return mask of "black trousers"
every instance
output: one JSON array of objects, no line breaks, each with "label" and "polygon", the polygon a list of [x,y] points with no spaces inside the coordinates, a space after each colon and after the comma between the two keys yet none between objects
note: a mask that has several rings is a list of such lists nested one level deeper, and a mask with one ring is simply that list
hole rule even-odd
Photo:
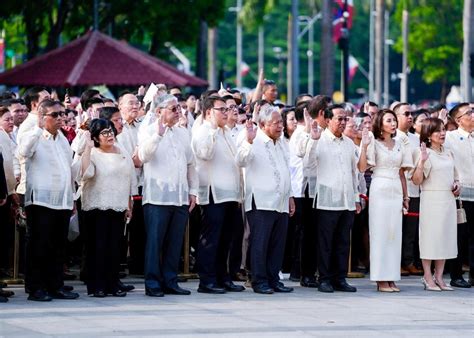
[{"label": "black trousers", "polygon": [[[145,229],[144,214],[142,204],[142,200],[134,200],[132,218],[130,222],[127,227],[127,231],[129,232],[129,270],[130,274],[143,275],[144,273],[145,248],[146,238]],[[141,194],[141,187],[139,187],[140,196]]]},{"label": "black trousers", "polygon": [[242,211],[242,206],[239,204],[238,209],[239,216],[236,215],[236,223],[234,227],[234,231],[232,235],[230,251],[229,260],[229,272],[232,277],[234,275],[241,270],[240,269],[242,262],[242,250],[244,231],[244,225]]},{"label": "black trousers", "polygon": [[346,278],[348,270],[348,263],[350,244],[350,231],[354,221],[355,212],[346,210],[338,211],[333,211],[318,209],[319,258],[318,262],[319,274],[319,279],[321,282],[326,281],[340,281]]},{"label": "black trousers", "polygon": [[71,212],[70,210],[57,210],[35,205],[26,206],[28,231],[27,244],[27,256],[26,258],[27,270],[25,285],[32,293],[40,289],[53,292],[59,289],[64,285],[63,280],[63,267],[65,259],[65,248],[67,237]]},{"label": "black trousers", "polygon": [[6,203],[2,206],[0,206],[0,224],[1,222],[0,231],[0,269],[8,270],[12,267],[13,257],[14,240],[15,234],[15,224],[12,215],[12,196],[10,195],[7,199]]},{"label": "black trousers", "polygon": [[201,205],[202,215],[202,224],[197,251],[197,270],[202,284],[210,284],[221,283],[232,280],[229,273],[228,262],[232,237],[235,232],[235,228],[242,225],[241,214],[238,202],[232,202],[214,203],[212,196],[210,194],[210,203],[206,205]]},{"label": "black trousers", "polygon": [[87,237],[86,241],[87,247],[87,259],[86,257],[88,271],[87,276],[87,287],[88,295],[98,291],[102,291],[110,293],[117,291],[117,284],[120,260],[120,240],[123,232],[124,216],[124,212],[119,212],[112,210],[101,210],[95,209],[88,211],[84,211],[84,214],[87,226]]},{"label": "black trousers", "polygon": [[318,255],[318,210],[313,207],[313,199],[308,197],[302,198],[302,223],[303,225],[301,243],[301,277],[314,277],[317,269]]},{"label": "black trousers", "polygon": [[279,281],[279,272],[281,268],[283,259],[288,223],[288,214],[275,211],[270,211],[254,209],[246,213],[250,228],[250,252],[252,285],[254,288],[260,286],[267,286],[274,287]]},{"label": "black trousers", "polygon": [[469,276],[471,280],[474,280],[474,202],[470,201],[462,201],[466,213],[467,219],[467,223],[458,224],[457,232],[458,248],[458,254],[457,258],[449,260],[448,261],[451,279],[458,279],[462,277],[463,273],[462,268],[463,262],[463,258],[468,257],[470,270]]},{"label": "black trousers", "polygon": [[[402,226],[402,251],[401,264],[404,268],[419,261],[419,218],[417,217],[404,216]],[[420,198],[411,198],[409,204],[409,211],[418,213],[420,206]]]}]

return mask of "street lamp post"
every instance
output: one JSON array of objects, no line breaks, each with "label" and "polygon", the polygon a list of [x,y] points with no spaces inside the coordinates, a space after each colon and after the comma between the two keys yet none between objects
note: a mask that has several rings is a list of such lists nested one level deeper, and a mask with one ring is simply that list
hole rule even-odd
[{"label": "street lamp post", "polygon": [[307,51],[308,63],[308,93],[313,95],[314,91],[314,23],[321,18],[321,13],[317,13],[314,17],[303,16],[299,16],[300,24],[306,22],[306,25],[302,31],[298,34],[298,41],[302,38],[307,31],[308,34],[308,47]]}]

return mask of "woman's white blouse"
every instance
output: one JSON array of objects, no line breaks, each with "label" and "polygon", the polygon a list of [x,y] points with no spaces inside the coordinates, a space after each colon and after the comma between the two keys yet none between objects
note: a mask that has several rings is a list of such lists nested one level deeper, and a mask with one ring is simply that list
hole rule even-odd
[{"label": "woman's white blouse", "polygon": [[192,142],[192,149],[196,159],[196,168],[199,177],[198,204],[205,205],[209,203],[209,192],[211,189],[214,202],[219,203],[233,201],[242,202],[242,186],[241,171],[236,162],[235,157],[237,153],[235,142],[230,136],[230,132],[228,127],[213,129],[208,121],[204,121],[193,133]]},{"label": "woman's white blouse", "polygon": [[73,153],[66,138],[59,131],[55,137],[46,130],[36,127],[22,135],[18,148],[18,154],[26,159],[26,181],[25,206],[32,205],[37,205],[59,210],[69,210],[73,209],[73,176],[71,167]]},{"label": "woman's white blouse", "polygon": [[291,179],[289,167],[289,153],[288,148],[280,138],[275,142],[259,129],[252,145],[246,141],[242,142],[238,150],[237,159],[238,165],[245,168],[245,210],[248,211],[252,210],[252,199],[257,209],[262,210],[274,211],[285,213],[289,213],[289,198],[292,197]]},{"label": "woman's white blouse", "polygon": [[317,199],[316,208],[324,210],[355,210],[355,203],[360,201],[358,189],[359,182],[357,166],[357,149],[353,141],[344,135],[338,138],[331,133],[328,128],[322,132],[320,139],[316,141],[311,138],[308,142],[308,150],[304,160],[305,167],[310,168],[316,168],[317,184],[316,188],[317,192]]},{"label": "woman's white blouse", "polygon": [[135,172],[133,162],[129,155],[124,150],[119,153],[106,153],[97,148],[92,148],[90,156],[90,165],[86,169],[82,176],[82,195],[81,199],[82,205],[82,210],[86,211],[95,209],[104,210],[124,211],[128,209],[130,197],[135,194],[136,180]]},{"label": "woman's white blouse", "polygon": [[190,137],[187,129],[180,127],[167,128],[163,136],[158,136],[156,123],[152,123],[144,129],[139,138],[139,149],[138,154],[140,159],[144,164],[144,173],[143,204],[148,203],[158,205],[173,205],[178,206],[189,204],[189,195],[193,195],[197,196],[198,182],[194,157],[190,145]]},{"label": "woman's white blouse", "polygon": [[3,164],[5,175],[7,185],[8,195],[11,195],[15,193],[15,188],[17,183],[15,176],[15,166],[14,145],[11,139],[7,133],[2,129],[0,129],[0,153],[2,153],[3,159]]}]

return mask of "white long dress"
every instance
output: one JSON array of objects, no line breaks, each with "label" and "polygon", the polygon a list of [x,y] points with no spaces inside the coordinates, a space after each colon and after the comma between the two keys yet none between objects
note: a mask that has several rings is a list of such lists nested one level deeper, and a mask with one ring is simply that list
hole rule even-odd
[{"label": "white long dress", "polygon": [[455,179],[457,179],[457,173],[455,169],[453,156],[449,150],[444,150],[440,153],[436,152],[431,149],[426,149],[430,156],[425,163],[423,172],[424,176],[424,180],[421,185],[420,206],[420,221],[419,234],[420,258],[434,260],[456,258],[458,253],[457,246],[457,226],[456,205],[455,198],[452,192],[452,187]]},{"label": "white long dress", "polygon": [[382,142],[373,139],[367,150],[367,161],[373,172],[369,198],[369,225],[370,247],[370,281],[395,281],[400,280],[400,271],[402,236],[402,222],[403,192],[399,172],[400,168],[409,169],[413,167],[412,155],[409,148],[396,139],[393,149],[388,149]]}]

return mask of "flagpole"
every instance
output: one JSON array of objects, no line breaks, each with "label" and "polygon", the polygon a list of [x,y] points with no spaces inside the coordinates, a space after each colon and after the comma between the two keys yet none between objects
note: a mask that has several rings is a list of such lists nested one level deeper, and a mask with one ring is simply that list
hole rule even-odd
[{"label": "flagpole", "polygon": [[343,66],[342,74],[343,78],[341,89],[342,94],[343,92],[343,99],[346,103],[348,100],[348,95],[349,73],[349,34],[347,21],[349,16],[347,0],[344,1],[343,15],[342,20],[343,18],[343,27],[341,31],[342,32],[341,36],[339,40],[339,46],[342,51],[342,68]]}]

